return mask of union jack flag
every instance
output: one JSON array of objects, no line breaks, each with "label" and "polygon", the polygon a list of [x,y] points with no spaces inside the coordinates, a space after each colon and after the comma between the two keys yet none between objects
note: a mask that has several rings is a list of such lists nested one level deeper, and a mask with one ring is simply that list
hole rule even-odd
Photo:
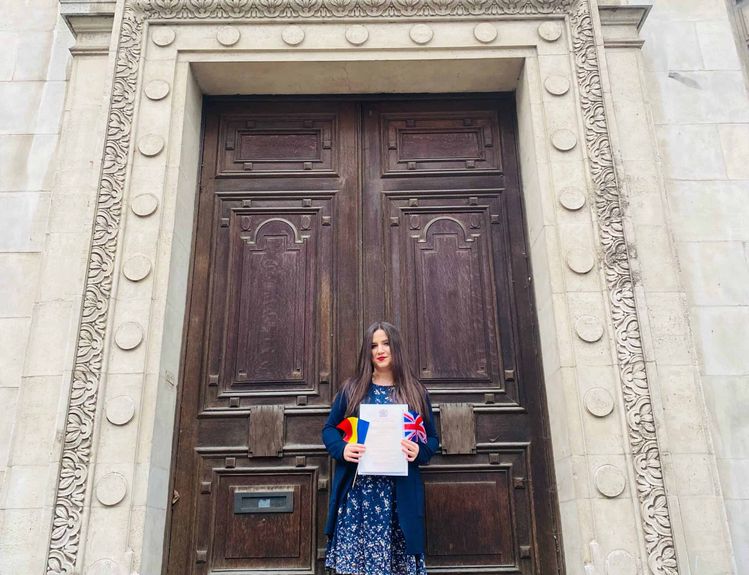
[{"label": "union jack flag", "polygon": [[406,411],[404,414],[404,438],[413,441],[419,441],[423,443],[427,443],[427,436],[422,417],[417,413],[410,411]]}]

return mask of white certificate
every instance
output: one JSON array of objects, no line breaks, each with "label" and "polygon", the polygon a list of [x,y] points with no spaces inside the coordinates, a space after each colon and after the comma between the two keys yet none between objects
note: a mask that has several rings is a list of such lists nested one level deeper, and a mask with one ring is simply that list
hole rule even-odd
[{"label": "white certificate", "polygon": [[360,404],[359,418],[369,422],[369,426],[365,441],[366,451],[359,461],[358,468],[358,473],[362,475],[385,475],[404,476],[408,475],[408,462],[406,456],[402,451],[400,442],[404,435],[404,414],[409,407],[404,404]]}]

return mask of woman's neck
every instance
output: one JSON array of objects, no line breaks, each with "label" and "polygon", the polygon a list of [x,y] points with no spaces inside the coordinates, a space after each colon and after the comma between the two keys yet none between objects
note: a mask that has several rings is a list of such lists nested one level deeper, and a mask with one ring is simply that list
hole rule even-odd
[{"label": "woman's neck", "polygon": [[382,386],[394,386],[393,375],[392,370],[379,370],[375,369],[373,372],[372,381],[376,384]]}]

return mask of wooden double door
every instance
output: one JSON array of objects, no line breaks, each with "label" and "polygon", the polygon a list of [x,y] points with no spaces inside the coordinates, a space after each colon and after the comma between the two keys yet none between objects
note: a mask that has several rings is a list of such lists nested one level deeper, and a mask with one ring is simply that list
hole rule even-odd
[{"label": "wooden double door", "polygon": [[205,102],[203,152],[173,477],[174,491],[167,551],[168,574],[324,574],[325,522],[334,463],[323,448],[320,433],[332,400],[343,379],[353,373],[362,331],[371,322],[383,318],[400,326],[410,357],[436,408],[443,449],[423,471],[425,486],[426,555],[430,573],[491,573],[556,574],[560,569],[556,503],[533,307],[516,154],[513,100],[505,95],[473,98],[325,99],[210,99]]}]

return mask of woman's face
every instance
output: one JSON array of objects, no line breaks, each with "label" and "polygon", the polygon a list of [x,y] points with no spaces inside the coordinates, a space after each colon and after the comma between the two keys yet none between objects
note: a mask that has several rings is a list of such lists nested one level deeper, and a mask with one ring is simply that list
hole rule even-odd
[{"label": "woman's face", "polygon": [[374,331],[371,352],[372,362],[374,367],[379,370],[386,370],[392,368],[392,359],[390,351],[390,346],[388,337],[385,331],[381,329]]}]

